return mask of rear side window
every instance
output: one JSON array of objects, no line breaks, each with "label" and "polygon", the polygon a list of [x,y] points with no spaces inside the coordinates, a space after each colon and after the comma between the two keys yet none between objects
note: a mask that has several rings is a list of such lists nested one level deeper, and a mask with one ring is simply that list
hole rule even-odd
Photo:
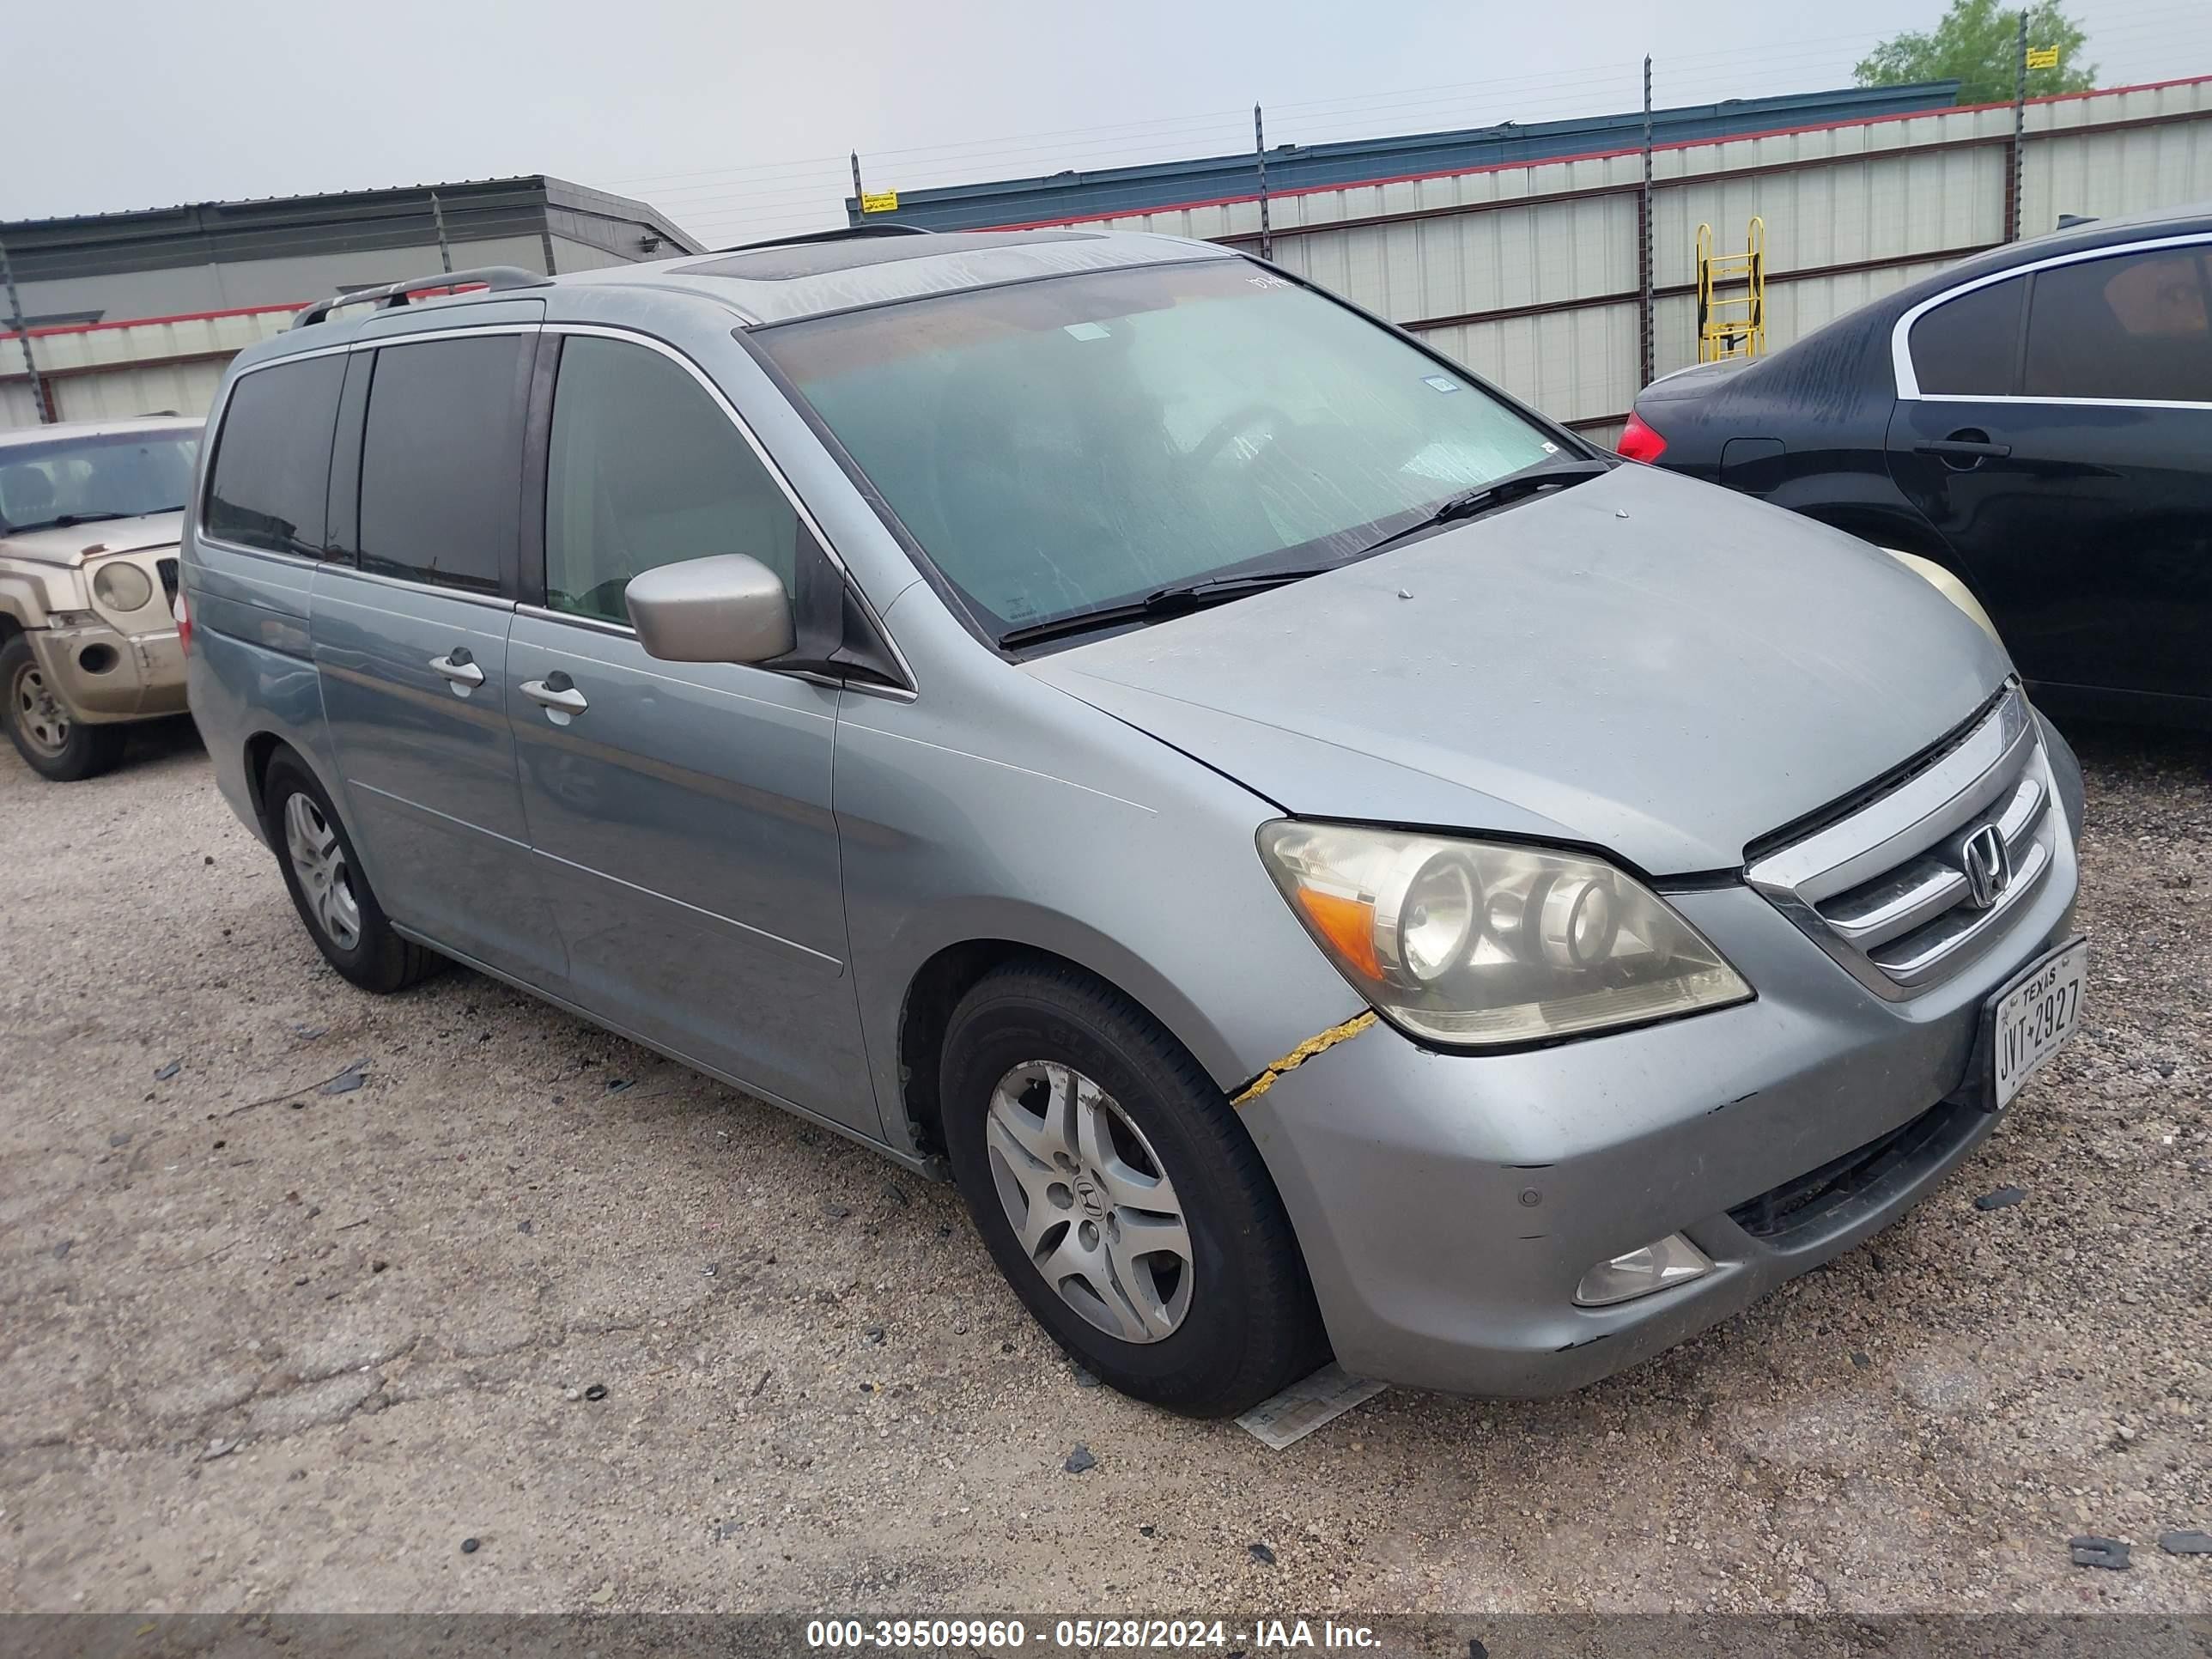
[{"label": "rear side window", "polygon": [[278,364],[241,375],[233,388],[216,443],[201,530],[205,536],[244,546],[312,557],[324,551],[325,503],[333,431],[345,359],[339,355]]},{"label": "rear side window", "polygon": [[1914,371],[1922,393],[2007,397],[2014,390],[2025,281],[2015,278],[1980,289],[1946,302],[1923,315],[1912,327],[1909,342]]},{"label": "rear side window", "polygon": [[2037,274],[2028,333],[2025,390],[2028,395],[2051,398],[2212,403],[2212,251],[2185,246],[2049,268]]},{"label": "rear side window", "polygon": [[627,624],[624,589],[630,579],[659,565],[719,555],[747,554],[770,568],[798,599],[804,532],[793,507],[732,422],[689,373],[648,348],[580,335],[563,342],[556,389],[548,463],[546,518],[546,604],[555,610]]},{"label": "rear side window", "polygon": [[382,347],[376,354],[363,429],[358,540],[362,569],[473,592],[497,593],[516,545],[520,451],[518,412],[526,339],[514,334]]}]

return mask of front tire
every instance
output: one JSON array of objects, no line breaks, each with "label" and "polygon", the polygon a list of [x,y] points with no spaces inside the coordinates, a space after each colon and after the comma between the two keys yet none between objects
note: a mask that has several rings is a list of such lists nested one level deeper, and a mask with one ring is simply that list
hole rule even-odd
[{"label": "front tire", "polygon": [[352,984],[371,992],[386,994],[404,988],[438,969],[443,959],[395,933],[374,896],[341,820],[319,782],[295,757],[281,753],[270,762],[262,790],[266,821],[283,878],[304,926],[329,964]]},{"label": "front tire", "polygon": [[19,631],[0,647],[0,690],[6,699],[0,710],[10,739],[25,763],[49,781],[77,781],[112,769],[120,760],[129,742],[125,727],[114,723],[88,724],[78,719],[49,683],[27,638]]},{"label": "front tire", "polygon": [[1261,1158],[1218,1088],[1177,1042],[1127,998],[1070,967],[1038,962],[994,969],[962,999],[949,1024],[941,1076],[944,1139],[963,1198],[994,1259],[1034,1317],[1075,1359],[1124,1394],[1194,1417],[1233,1416],[1265,1400],[1326,1360],[1328,1352],[1296,1237]]}]

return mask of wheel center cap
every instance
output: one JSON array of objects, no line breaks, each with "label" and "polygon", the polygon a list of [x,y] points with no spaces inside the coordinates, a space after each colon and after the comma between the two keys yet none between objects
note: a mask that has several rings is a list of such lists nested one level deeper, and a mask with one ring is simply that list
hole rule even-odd
[{"label": "wheel center cap", "polygon": [[1102,1218],[1105,1212],[1105,1205],[1102,1191],[1091,1173],[1085,1170],[1078,1173],[1073,1182],[1073,1188],[1078,1201],[1086,1216],[1093,1219]]}]

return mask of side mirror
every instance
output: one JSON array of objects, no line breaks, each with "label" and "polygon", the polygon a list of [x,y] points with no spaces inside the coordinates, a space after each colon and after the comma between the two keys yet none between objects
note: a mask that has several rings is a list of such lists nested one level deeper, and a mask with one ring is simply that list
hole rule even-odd
[{"label": "side mirror", "polygon": [[647,654],[666,661],[758,663],[789,653],[795,647],[793,605],[779,577],[757,559],[743,555],[723,555],[663,565],[630,580],[624,591],[630,618]]}]

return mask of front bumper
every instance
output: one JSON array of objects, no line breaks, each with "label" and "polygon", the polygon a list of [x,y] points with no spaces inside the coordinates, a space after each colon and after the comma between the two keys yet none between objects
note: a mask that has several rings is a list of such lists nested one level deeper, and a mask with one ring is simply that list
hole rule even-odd
[{"label": "front bumper", "polygon": [[[1968,1155],[1995,1127],[1969,1076],[1984,999],[2021,968],[2069,933],[2077,876],[2070,833],[2049,878],[1996,946],[1957,978],[1905,1003],[1886,1003],[1869,994],[1759,896],[1740,886],[1668,896],[1757,988],[1757,1001],[1652,1027],[1516,1054],[1472,1057],[1428,1051],[1381,1022],[1284,1076],[1243,1112],[1291,1212],[1339,1360],[1352,1374],[1455,1393],[1540,1396],[1581,1387],[1673,1346],[1888,1225]],[[1576,1307],[1575,1287],[1592,1266],[1680,1231],[1717,1264],[1699,1279],[1607,1309]],[[1906,1127],[1844,1199],[1793,1226],[1768,1231],[1750,1207],[1763,1195]]]},{"label": "front bumper", "polygon": [[94,724],[159,717],[186,713],[186,660],[175,629],[129,635],[101,623],[88,626],[32,629],[26,634],[47,681],[79,721]]}]

